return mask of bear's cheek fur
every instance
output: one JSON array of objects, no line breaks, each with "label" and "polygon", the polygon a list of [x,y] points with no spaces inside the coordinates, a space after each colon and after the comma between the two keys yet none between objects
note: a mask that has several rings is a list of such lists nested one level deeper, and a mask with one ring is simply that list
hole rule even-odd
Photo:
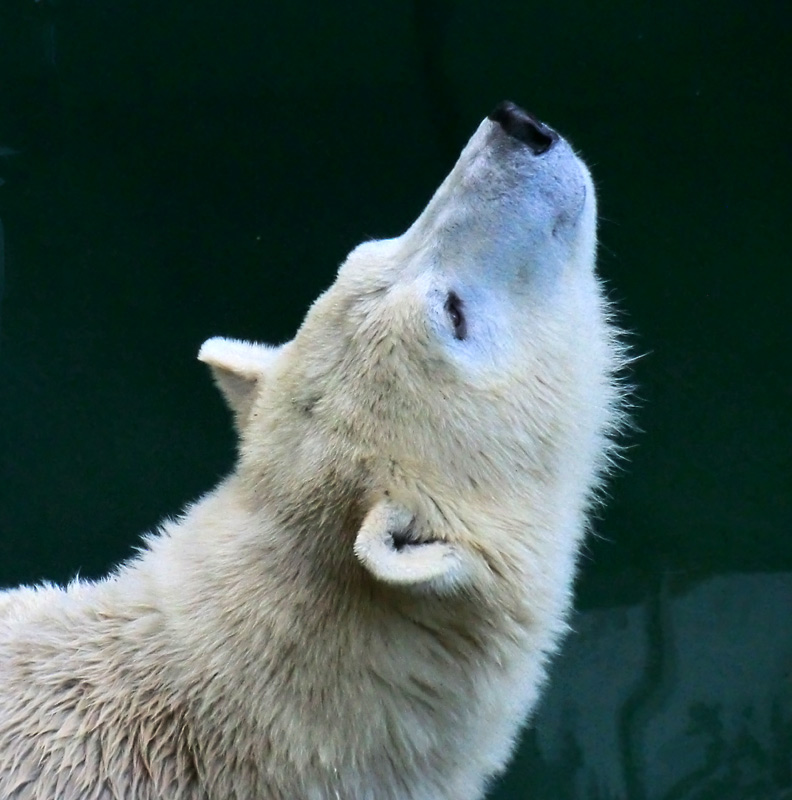
[{"label": "bear's cheek fur", "polygon": [[[373,501],[385,491],[417,510],[432,528],[443,527],[449,536],[467,528],[465,506],[489,505],[518,475],[526,476],[527,492],[549,480],[553,462],[551,429],[558,426],[550,406],[543,420],[536,420],[535,402],[523,396],[524,404],[507,399],[515,391],[506,380],[497,394],[461,386],[448,376],[429,383],[424,375],[419,388],[413,386],[407,398],[405,386],[416,377],[404,372],[376,377],[371,404],[351,399],[347,387],[352,380],[358,388],[364,381],[360,375],[341,374],[331,369],[332,383],[320,391],[314,382],[310,387],[318,399],[309,407],[294,403],[292,387],[272,386],[261,398],[243,440],[241,474],[246,475],[253,504],[266,499],[287,524],[341,525],[342,518],[359,520]],[[449,509],[442,498],[457,497],[459,508]],[[359,363],[352,359],[346,361],[347,367]]]}]

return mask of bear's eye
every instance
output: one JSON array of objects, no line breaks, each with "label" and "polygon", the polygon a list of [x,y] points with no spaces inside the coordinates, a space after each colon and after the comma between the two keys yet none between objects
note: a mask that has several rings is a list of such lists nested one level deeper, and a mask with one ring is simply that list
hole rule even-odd
[{"label": "bear's eye", "polygon": [[453,291],[448,293],[445,304],[445,308],[453,327],[455,339],[464,340],[467,332],[466,327],[466,322],[463,310],[463,303],[460,297]]}]

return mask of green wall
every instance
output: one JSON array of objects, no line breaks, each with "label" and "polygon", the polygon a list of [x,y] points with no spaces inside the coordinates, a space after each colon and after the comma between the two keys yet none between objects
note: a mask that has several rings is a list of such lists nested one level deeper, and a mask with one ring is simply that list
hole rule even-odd
[{"label": "green wall", "polygon": [[533,3],[432,0],[328,3],[197,0],[176,4],[114,0],[1,0],[0,10],[0,211],[5,238],[4,290],[0,307],[0,584],[99,575],[133,551],[138,535],[211,486],[232,464],[234,443],[227,414],[195,354],[202,340],[217,333],[276,342],[288,338],[348,250],[362,238],[399,234],[418,213],[481,117],[501,98],[517,100],[566,134],[593,167],[601,204],[601,268],[633,334],[638,432],[630,437],[629,457],[582,561],[575,630],[554,670],[548,695],[497,798],[761,799],[792,797],[792,433],[790,185],[792,181],[792,5],[783,2]]}]

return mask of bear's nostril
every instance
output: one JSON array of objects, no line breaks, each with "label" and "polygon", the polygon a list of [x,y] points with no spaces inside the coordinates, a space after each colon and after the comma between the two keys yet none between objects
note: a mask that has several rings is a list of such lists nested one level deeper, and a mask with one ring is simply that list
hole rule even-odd
[{"label": "bear's nostril", "polygon": [[489,119],[498,123],[508,135],[527,145],[535,155],[540,155],[549,150],[558,139],[557,133],[511,101],[503,101],[489,115]]}]

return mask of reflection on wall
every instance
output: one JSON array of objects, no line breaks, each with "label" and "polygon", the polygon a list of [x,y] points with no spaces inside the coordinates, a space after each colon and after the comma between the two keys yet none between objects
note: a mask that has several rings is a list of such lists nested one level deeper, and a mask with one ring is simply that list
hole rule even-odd
[{"label": "reflection on wall", "polygon": [[645,604],[581,613],[573,621],[574,631],[553,668],[550,683],[533,728],[526,735],[515,764],[494,797],[551,800],[785,800],[792,795],[792,573],[722,575],[678,591],[668,579]]}]

